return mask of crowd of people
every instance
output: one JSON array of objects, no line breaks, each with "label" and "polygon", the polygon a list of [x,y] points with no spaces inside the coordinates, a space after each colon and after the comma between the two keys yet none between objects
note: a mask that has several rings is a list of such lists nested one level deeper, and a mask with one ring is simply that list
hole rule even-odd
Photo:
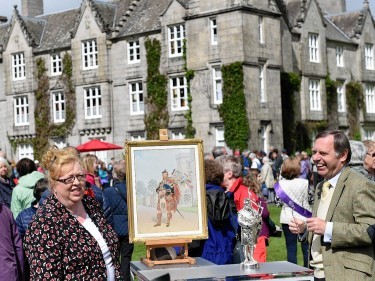
[{"label": "crowd of people", "polygon": [[[316,136],[311,157],[304,151],[289,155],[284,148],[280,154],[277,148],[271,147],[268,152],[246,150],[229,155],[224,147],[214,147],[211,152],[205,154],[204,166],[206,183],[208,222],[208,239],[193,241],[189,246],[189,255],[202,257],[216,264],[241,263],[246,257],[246,250],[241,242],[241,229],[237,220],[237,213],[243,209],[245,200],[261,215],[262,220],[252,258],[259,262],[267,262],[267,247],[274,230],[270,224],[270,215],[268,207],[272,204],[281,207],[280,222],[285,239],[288,261],[297,264],[297,245],[301,244],[304,266],[313,268],[315,280],[352,280],[373,280],[375,275],[374,252],[375,226],[375,143],[371,141],[350,141],[342,131],[324,131]],[[130,262],[134,247],[129,241],[128,226],[126,178],[126,161],[112,161],[108,166],[92,154],[81,155],[74,147],[59,148],[51,147],[43,156],[41,163],[25,158],[12,165],[4,153],[0,152],[0,220],[3,226],[0,236],[0,270],[6,280],[131,280]],[[222,210],[211,208],[213,197],[218,199]],[[218,215],[212,212],[224,212]]]}]

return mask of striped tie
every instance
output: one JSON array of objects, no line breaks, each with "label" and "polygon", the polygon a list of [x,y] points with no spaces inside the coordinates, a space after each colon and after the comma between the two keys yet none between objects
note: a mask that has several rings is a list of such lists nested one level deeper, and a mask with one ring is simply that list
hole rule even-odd
[{"label": "striped tie", "polygon": [[331,186],[331,184],[327,181],[326,180],[323,184],[322,191],[322,199],[325,199],[328,193]]}]

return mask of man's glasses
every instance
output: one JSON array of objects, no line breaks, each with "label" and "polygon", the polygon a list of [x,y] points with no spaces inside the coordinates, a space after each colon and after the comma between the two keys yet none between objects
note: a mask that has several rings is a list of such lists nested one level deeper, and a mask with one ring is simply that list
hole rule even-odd
[{"label": "man's glasses", "polygon": [[66,185],[75,183],[74,182],[76,178],[80,182],[85,180],[86,176],[85,174],[76,174],[78,175],[74,175],[67,177],[69,178],[61,179],[57,179],[55,180],[63,183]]}]

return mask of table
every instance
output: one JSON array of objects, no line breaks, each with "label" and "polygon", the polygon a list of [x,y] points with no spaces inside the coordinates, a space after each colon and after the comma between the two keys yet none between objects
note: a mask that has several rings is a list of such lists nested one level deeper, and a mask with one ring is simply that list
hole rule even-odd
[{"label": "table", "polygon": [[168,273],[170,274],[170,280],[228,280],[232,281],[239,280],[254,280],[275,279],[279,281],[293,280],[297,281],[308,280],[314,280],[313,271],[307,268],[284,261],[260,263],[260,269],[242,270],[241,269],[239,264],[221,265],[214,264],[202,258],[196,258],[197,262],[195,265],[186,264],[160,265],[152,267],[148,267],[141,262],[137,261],[131,262],[131,270],[134,275],[137,276],[138,280],[149,281]]}]

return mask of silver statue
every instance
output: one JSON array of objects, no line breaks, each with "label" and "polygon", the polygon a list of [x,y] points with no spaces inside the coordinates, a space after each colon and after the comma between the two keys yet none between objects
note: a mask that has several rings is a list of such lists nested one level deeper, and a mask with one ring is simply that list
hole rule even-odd
[{"label": "silver statue", "polygon": [[[256,245],[258,236],[261,228],[262,218],[261,214],[263,209],[260,204],[250,200],[250,198],[246,198],[244,201],[244,207],[238,213],[238,222],[241,227],[241,243],[243,247],[245,259],[241,264],[241,268],[242,270],[259,268],[259,264],[253,257],[255,245]],[[257,206],[256,209],[251,206],[253,205]]]}]

